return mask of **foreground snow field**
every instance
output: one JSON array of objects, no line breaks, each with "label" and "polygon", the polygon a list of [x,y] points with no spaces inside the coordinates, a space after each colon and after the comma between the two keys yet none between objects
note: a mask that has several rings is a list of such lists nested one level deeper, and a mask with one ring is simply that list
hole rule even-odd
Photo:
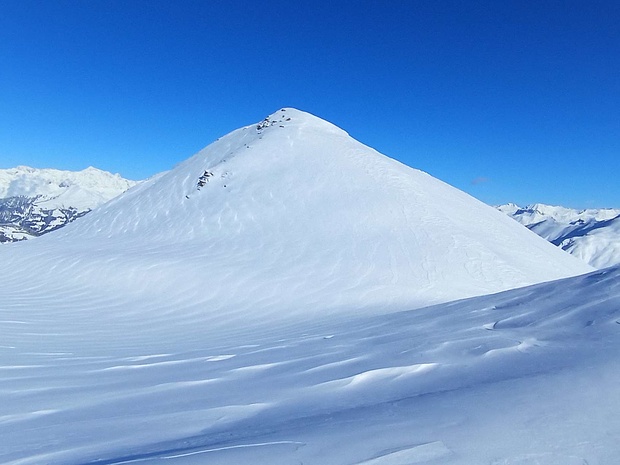
[{"label": "foreground snow field", "polygon": [[168,464],[398,464],[589,465],[613,463],[620,450],[620,399],[616,393],[620,375],[620,269],[609,269],[580,276],[592,269],[488,206],[429,176],[387,158],[351,139],[343,130],[302,112],[285,108],[262,123],[234,131],[169,172],[141,184],[71,225],[36,240],[0,248],[4,274],[0,287],[0,463],[9,465],[159,463]]},{"label": "foreground snow field", "polygon": [[[613,464],[620,452],[620,358],[620,269],[611,269],[580,277],[432,307],[377,316],[349,316],[345,319],[324,315],[302,325],[272,319],[247,327],[240,323],[221,332],[209,324],[199,327],[179,324],[173,307],[167,320],[160,310],[154,319],[123,298],[94,299],[86,295],[48,295],[32,290],[30,299],[4,300],[1,392],[0,464],[164,463],[177,464],[294,464],[410,464],[414,463],[554,465]],[[85,306],[101,314],[93,321],[78,311]],[[75,319],[71,325],[64,317],[69,313]],[[192,308],[194,320],[201,309]]]}]

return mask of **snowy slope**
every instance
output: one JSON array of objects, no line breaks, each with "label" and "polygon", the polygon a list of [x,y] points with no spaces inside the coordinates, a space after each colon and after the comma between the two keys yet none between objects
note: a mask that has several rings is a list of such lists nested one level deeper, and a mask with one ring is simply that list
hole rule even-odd
[{"label": "snowy slope", "polygon": [[132,187],[138,183],[92,167],[78,172],[64,171],[52,169],[38,169],[21,166],[16,168],[0,170],[0,242],[10,242],[29,238],[55,230],[80,217],[102,204]]},{"label": "snowy slope", "polygon": [[156,301],[123,295],[93,295],[74,289],[24,288],[19,292],[3,289],[3,338],[0,350],[0,462],[7,465],[148,464],[328,464],[601,465],[614,463],[620,451],[620,399],[617,392],[620,374],[620,270],[612,269],[585,276],[434,307],[379,316],[350,315],[345,321],[325,314],[299,324],[275,318],[250,323],[226,313],[211,319],[203,307],[168,299]]},{"label": "snowy slope", "polygon": [[534,232],[570,253],[597,268],[605,268],[613,265],[620,264],[620,209],[592,209],[578,210],[562,207],[537,204],[522,208],[514,204],[507,204],[496,207]]},{"label": "snowy slope", "polygon": [[500,213],[424,173],[406,167],[360,144],[331,124],[297,110],[284,109],[262,123],[234,131],[170,171],[133,188],[79,221],[39,239],[0,248],[0,259],[7,273],[0,282],[0,463],[13,465],[154,463],[189,464],[281,464],[300,463],[390,465],[419,463],[519,465],[604,464],[618,453],[620,406],[617,398],[620,271],[613,270],[423,309],[429,304],[587,272],[591,269]]}]

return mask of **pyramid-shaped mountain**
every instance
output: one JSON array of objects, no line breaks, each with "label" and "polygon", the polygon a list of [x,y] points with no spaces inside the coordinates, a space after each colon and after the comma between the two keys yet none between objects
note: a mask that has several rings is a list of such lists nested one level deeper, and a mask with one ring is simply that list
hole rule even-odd
[{"label": "pyramid-shaped mountain", "polygon": [[[143,296],[175,296],[179,303],[190,303],[206,313],[234,312],[242,317],[271,311],[287,314],[333,311],[382,312],[479,295],[588,272],[591,268],[526,229],[507,216],[419,170],[412,169],[365,146],[334,125],[302,111],[284,107],[259,123],[230,132],[173,169],[146,181],[73,224],[32,244],[20,245],[3,257],[8,261],[28,258],[39,271],[37,279],[67,287],[67,282],[111,296],[122,292]],[[71,260],[59,267],[59,257],[70,252]]]}]

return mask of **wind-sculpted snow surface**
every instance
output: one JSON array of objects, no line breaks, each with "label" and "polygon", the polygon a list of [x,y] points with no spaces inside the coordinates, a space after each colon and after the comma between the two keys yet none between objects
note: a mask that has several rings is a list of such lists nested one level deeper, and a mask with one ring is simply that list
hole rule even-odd
[{"label": "wind-sculpted snow surface", "polygon": [[357,142],[331,124],[293,109],[283,109],[259,124],[235,131],[169,172],[141,184],[81,220],[42,238],[0,248],[4,274],[0,287],[0,463],[14,465],[67,465],[139,463],[202,464],[284,464],[299,463],[388,465],[421,463],[510,465],[605,464],[617,456],[620,410],[617,394],[620,317],[620,271],[614,270],[422,309],[427,305],[587,272],[590,268],[522,227],[508,217],[433,178],[387,158]]},{"label": "wind-sculpted snow surface", "polygon": [[409,464],[413,463],[547,465],[613,463],[620,451],[620,398],[616,395],[620,376],[620,270],[612,269],[585,276],[432,307],[377,316],[350,316],[345,320],[324,315],[303,324],[271,318],[251,325],[231,314],[214,315],[186,302],[137,300],[124,296],[94,296],[66,290],[26,289],[25,296],[3,292],[3,340],[1,349],[0,464],[119,464],[123,463],[218,464]]}]

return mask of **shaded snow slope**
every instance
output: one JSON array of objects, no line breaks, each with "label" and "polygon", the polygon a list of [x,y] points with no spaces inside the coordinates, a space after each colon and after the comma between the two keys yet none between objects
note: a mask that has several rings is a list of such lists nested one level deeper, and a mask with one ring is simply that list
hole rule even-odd
[{"label": "shaded snow slope", "polygon": [[92,167],[76,172],[51,169],[38,169],[22,166],[16,168],[0,170],[0,242],[11,242],[29,238],[53,231],[84,215],[96,207],[117,196],[137,183]]},{"label": "shaded snow slope", "polygon": [[226,312],[230,309],[287,307],[287,313],[336,308],[358,311],[364,308],[415,306],[493,292],[590,271],[587,266],[515,224],[512,220],[455,188],[382,155],[356,141],[334,125],[306,113],[284,108],[262,123],[233,131],[170,171],[140,185],[55,236],[53,244],[40,244],[41,250],[67,244],[78,254],[89,256],[80,278],[115,293],[129,287],[158,294],[170,292],[209,302],[209,308]]},{"label": "shaded snow slope", "polygon": [[620,264],[620,209],[592,209],[578,210],[562,207],[537,204],[522,208],[514,204],[507,204],[496,207],[507,214],[537,234],[570,253],[597,268],[604,268],[614,265]]},{"label": "shaded snow slope", "polygon": [[620,372],[620,269],[611,269],[584,276],[433,307],[378,316],[352,314],[344,320],[323,314],[301,324],[272,317],[250,323],[231,314],[209,315],[208,309],[177,300],[139,298],[126,295],[95,295],[70,287],[51,289],[26,283],[19,289],[1,282],[3,339],[0,348],[0,462],[6,465],[151,464],[331,464],[556,465],[613,464],[620,452],[620,400],[617,394]]},{"label": "shaded snow slope", "polygon": [[582,235],[569,235],[558,244],[564,250],[579,258],[597,268],[605,268],[614,265],[620,264],[620,216],[611,220],[600,222],[595,225]]}]

